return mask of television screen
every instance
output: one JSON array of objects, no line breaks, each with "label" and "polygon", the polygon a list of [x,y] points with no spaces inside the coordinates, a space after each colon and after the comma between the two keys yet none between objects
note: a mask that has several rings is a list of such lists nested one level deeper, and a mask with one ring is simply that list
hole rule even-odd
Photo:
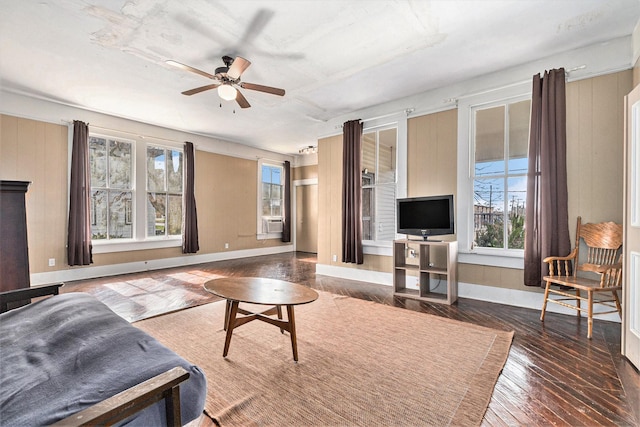
[{"label": "television screen", "polygon": [[422,236],[425,240],[430,236],[452,234],[454,233],[454,220],[453,195],[444,195],[440,196],[421,197],[400,199],[397,200],[397,229],[399,234],[415,235]]}]

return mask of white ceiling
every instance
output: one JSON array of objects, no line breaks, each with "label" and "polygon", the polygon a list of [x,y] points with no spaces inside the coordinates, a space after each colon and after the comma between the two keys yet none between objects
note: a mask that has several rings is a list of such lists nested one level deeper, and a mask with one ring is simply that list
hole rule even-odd
[{"label": "white ceiling", "polygon": [[[640,14],[639,0],[297,0],[219,0],[117,0],[0,0],[0,76],[3,90],[36,97],[169,128],[207,135],[285,154],[298,152],[299,148],[316,143],[322,123],[338,116],[556,54],[631,34]],[[170,58],[213,74],[223,55],[241,56],[252,61],[241,80],[286,89],[284,98],[249,90],[242,91],[252,108],[240,110],[234,102],[221,101],[214,90],[187,97],[179,92],[212,83],[204,77],[169,66],[164,62]]]}]

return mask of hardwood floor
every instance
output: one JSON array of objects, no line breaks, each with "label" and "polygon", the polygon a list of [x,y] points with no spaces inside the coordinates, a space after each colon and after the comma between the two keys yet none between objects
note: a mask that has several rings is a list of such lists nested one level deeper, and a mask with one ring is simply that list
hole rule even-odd
[{"label": "hardwood floor", "polygon": [[[236,260],[207,263],[194,266],[68,283],[62,288],[63,292],[84,291],[92,293],[109,305],[138,318],[157,314],[162,309],[164,297],[169,301],[182,300],[195,305],[215,300],[191,281],[182,280],[195,275],[246,276],[275,278],[300,283],[312,288],[503,330],[514,330],[515,334],[509,357],[499,378],[483,422],[484,426],[556,425],[563,426],[640,426],[640,375],[620,354],[620,324],[595,320],[592,340],[586,339],[587,323],[585,318],[548,313],[543,324],[539,319],[539,311],[461,298],[452,306],[434,304],[394,297],[391,287],[316,275],[314,255],[298,253],[272,255]],[[113,286],[117,284],[135,283],[135,292],[128,285]]]}]

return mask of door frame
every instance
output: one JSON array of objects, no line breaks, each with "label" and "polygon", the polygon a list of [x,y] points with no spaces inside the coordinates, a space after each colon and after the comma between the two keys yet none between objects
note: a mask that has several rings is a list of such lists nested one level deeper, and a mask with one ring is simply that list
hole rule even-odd
[{"label": "door frame", "polygon": [[308,179],[294,180],[292,184],[293,184],[292,199],[292,207],[296,207],[296,209],[292,209],[292,223],[291,221],[292,229],[292,236],[293,248],[294,252],[297,251],[297,234],[296,230],[297,218],[297,188],[295,187],[310,185],[318,185],[318,178],[310,178]]},{"label": "door frame", "polygon": [[637,85],[625,98],[625,104],[624,179],[623,189],[624,194],[623,237],[623,271],[622,312],[621,352],[636,368],[640,370],[640,206],[640,85]]}]

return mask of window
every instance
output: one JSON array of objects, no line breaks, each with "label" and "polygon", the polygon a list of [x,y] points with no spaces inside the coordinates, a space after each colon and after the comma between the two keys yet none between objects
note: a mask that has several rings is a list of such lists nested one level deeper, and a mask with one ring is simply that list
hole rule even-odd
[{"label": "window", "polygon": [[126,141],[90,136],[89,141],[91,180],[91,226],[92,240],[131,239],[133,235],[132,204],[133,200],[133,145],[132,141]]},{"label": "window", "polygon": [[258,234],[264,236],[276,238],[280,236],[283,229],[284,183],[284,167],[281,165],[259,161],[259,190],[258,195],[259,199],[258,210]]},{"label": "window", "polygon": [[[91,185],[91,224],[92,240],[97,243],[141,242],[181,236],[182,230],[183,154],[182,149],[146,144],[132,140],[90,134],[89,142]],[[137,247],[120,247],[112,250],[131,250]]]},{"label": "window", "polygon": [[180,150],[153,146],[147,146],[147,237],[162,236],[174,236],[181,235],[182,223],[183,162],[183,154]]},{"label": "window", "polygon": [[396,186],[397,127],[365,131],[362,138],[362,207],[363,241],[392,241],[395,237],[395,210]]},{"label": "window", "polygon": [[528,163],[528,151],[530,99],[472,108],[472,126],[474,138],[473,165],[473,247],[480,248],[513,249],[520,250],[524,249],[524,228],[526,193],[526,178]]}]

